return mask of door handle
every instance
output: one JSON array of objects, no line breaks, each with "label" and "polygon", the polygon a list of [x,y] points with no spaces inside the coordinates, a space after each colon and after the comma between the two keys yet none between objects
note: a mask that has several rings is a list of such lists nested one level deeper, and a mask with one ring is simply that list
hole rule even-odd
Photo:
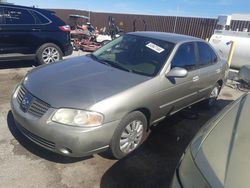
[{"label": "door handle", "polygon": [[199,76],[194,76],[193,78],[193,82],[195,82],[199,80]]},{"label": "door handle", "polygon": [[41,31],[41,29],[35,28],[33,28],[32,31],[36,31],[37,32]]}]

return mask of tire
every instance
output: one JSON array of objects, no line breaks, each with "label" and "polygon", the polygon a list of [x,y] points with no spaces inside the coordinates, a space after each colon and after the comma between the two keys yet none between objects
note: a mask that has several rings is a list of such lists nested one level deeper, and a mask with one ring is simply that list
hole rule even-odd
[{"label": "tire", "polygon": [[[111,153],[116,159],[120,159],[124,157],[139,147],[144,141],[147,137],[148,136],[147,127],[147,122],[146,118],[143,113],[142,113],[138,111],[134,111],[129,114],[123,118],[116,129],[111,141],[110,145],[110,149]],[[128,136],[129,134],[129,127],[133,129],[130,129],[134,131],[135,132],[130,131],[130,136]]]},{"label": "tire", "polygon": [[202,100],[202,104],[205,108],[209,109],[211,108],[216,104],[218,96],[220,92],[221,88],[219,84],[217,82],[216,85],[215,85],[210,93],[209,98],[203,101]]},{"label": "tire", "polygon": [[52,43],[46,43],[39,47],[39,49],[37,51],[36,55],[38,62],[39,65],[52,63],[58,61],[62,59],[63,55],[63,54],[60,48],[56,45]]}]

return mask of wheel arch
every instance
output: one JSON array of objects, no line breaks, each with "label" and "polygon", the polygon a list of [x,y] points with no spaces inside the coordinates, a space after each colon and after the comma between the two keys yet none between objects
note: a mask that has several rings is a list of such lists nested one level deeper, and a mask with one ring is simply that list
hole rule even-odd
[{"label": "wheel arch", "polygon": [[216,82],[219,84],[220,88],[221,89],[223,85],[223,80],[221,79]]},{"label": "wheel arch", "polygon": [[146,117],[147,123],[147,130],[148,130],[150,126],[151,116],[151,112],[148,108],[144,107],[139,107],[141,108],[138,108],[130,112],[130,113],[136,111],[140,111],[138,112],[144,113],[142,114]]},{"label": "wheel arch", "polygon": [[44,40],[46,41],[42,41],[39,45],[36,50],[36,54],[37,52],[40,48],[42,46],[46,44],[53,44],[59,47],[61,51],[63,56],[65,55],[62,44],[59,44],[61,43],[55,40]]}]

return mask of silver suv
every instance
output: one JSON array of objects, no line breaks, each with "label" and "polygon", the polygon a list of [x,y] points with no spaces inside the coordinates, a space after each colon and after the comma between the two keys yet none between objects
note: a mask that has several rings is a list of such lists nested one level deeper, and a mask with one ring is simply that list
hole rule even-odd
[{"label": "silver suv", "polygon": [[174,34],[154,32],[136,32],[129,33],[114,40],[90,55],[70,59],[33,69],[16,89],[11,100],[12,111],[20,131],[32,141],[49,150],[68,156],[81,156],[88,155],[109,149],[116,158],[121,158],[137,148],[144,141],[148,134],[150,126],[156,124],[165,118],[193,104],[201,101],[208,106],[212,106],[215,102],[225,79],[227,64],[222,62],[210,45],[206,42],[200,39],[188,36]]}]

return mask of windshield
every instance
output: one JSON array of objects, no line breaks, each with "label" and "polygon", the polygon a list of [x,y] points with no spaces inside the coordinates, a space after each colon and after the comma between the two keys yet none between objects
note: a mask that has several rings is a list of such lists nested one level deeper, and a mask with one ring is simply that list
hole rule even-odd
[{"label": "windshield", "polygon": [[134,73],[152,77],[158,74],[161,69],[164,65],[175,44],[164,41],[151,38],[128,34],[120,37],[112,41],[96,51],[92,55],[96,60],[105,64],[118,68],[122,70],[127,71]]}]

